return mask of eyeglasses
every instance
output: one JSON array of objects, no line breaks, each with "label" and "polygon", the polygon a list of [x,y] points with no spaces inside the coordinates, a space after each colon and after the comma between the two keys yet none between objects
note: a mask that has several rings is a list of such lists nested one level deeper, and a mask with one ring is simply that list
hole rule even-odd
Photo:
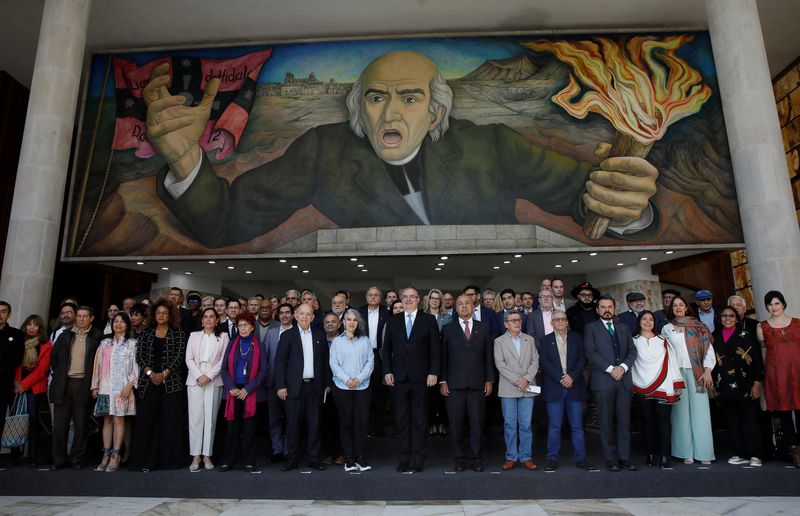
[{"label": "eyeglasses", "polygon": [[521,319],[517,318],[513,318],[515,319],[508,319],[506,322],[514,324],[517,324],[522,322]]},{"label": "eyeglasses", "polygon": [[581,297],[591,297],[594,295],[591,293],[579,293],[578,296]]},{"label": "eyeglasses", "polygon": [[160,311],[156,311],[158,312],[155,312],[155,316],[169,316],[169,312]]},{"label": "eyeglasses", "polygon": [[736,315],[732,314],[722,314],[721,313],[720,318],[736,318]]},{"label": "eyeglasses", "polygon": [[567,320],[567,318],[562,317],[556,317],[558,318],[553,318],[552,317],[551,322],[566,322]]}]

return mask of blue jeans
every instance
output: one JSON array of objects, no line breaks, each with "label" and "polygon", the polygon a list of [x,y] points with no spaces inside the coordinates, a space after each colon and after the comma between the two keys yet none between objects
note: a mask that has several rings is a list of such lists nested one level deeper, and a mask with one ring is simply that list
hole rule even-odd
[{"label": "blue jeans", "polygon": [[534,402],[534,397],[522,397],[520,398],[501,398],[501,406],[504,419],[504,436],[506,447],[506,460],[525,462],[532,459],[532,437],[531,424]]},{"label": "blue jeans", "polygon": [[571,431],[572,442],[575,452],[575,462],[584,461],[586,457],[584,432],[583,427],[583,402],[579,401],[567,400],[567,389],[562,389],[562,396],[559,401],[551,402],[547,402],[547,409],[549,422],[547,444],[547,460],[557,460],[561,443],[561,425],[563,420],[564,410],[566,409]]}]

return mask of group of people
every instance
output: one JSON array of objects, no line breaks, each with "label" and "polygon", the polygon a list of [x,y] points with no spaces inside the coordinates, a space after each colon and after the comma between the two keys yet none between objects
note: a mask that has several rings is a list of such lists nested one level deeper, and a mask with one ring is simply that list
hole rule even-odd
[{"label": "group of people", "polygon": [[697,291],[694,308],[677,290],[663,291],[663,310],[648,311],[643,293],[628,293],[628,310],[618,314],[616,302],[584,281],[571,291],[574,303],[566,299],[564,282],[557,278],[543,282],[537,295],[506,288],[497,293],[471,284],[456,294],[432,288],[425,296],[413,287],[383,293],[377,286],[367,289],[365,306],[351,309],[349,292],[339,290],[324,313],[314,292],[290,290],[282,297],[257,296],[239,300],[188,293],[173,287],[166,298],[136,302],[132,297],[108,308],[107,319],[96,324],[93,309],[66,298],[50,333],[42,316],[29,315],[19,331],[8,324],[12,306],[0,300],[0,408],[4,414],[16,396],[25,396],[32,420],[51,407],[52,429],[49,458],[34,422],[24,451],[34,465],[50,460],[52,469],[86,466],[90,416],[101,422],[102,454],[97,471],[176,469],[227,471],[237,466],[249,472],[259,472],[257,435],[263,428],[271,445],[270,462],[281,462],[283,471],[294,470],[303,461],[316,470],[337,462],[347,471],[370,471],[366,445],[368,435],[383,436],[387,405],[392,405],[399,472],[417,472],[425,469],[428,436],[451,435],[455,471],[484,471],[485,437],[494,406],[502,413],[505,454],[502,469],[539,469],[533,458],[533,423],[547,427],[545,470],[559,468],[562,422],[567,415],[575,465],[588,470],[583,414],[596,414],[606,469],[634,471],[630,434],[632,401],[638,406],[648,465],[670,470],[672,456],[689,463],[715,461],[710,399],[716,398],[725,420],[732,452],[728,463],[761,466],[764,454],[762,437],[771,433],[772,417],[780,421],[778,449],[800,467],[797,429],[800,419],[800,321],[785,314],[786,302],[781,292],[771,291],[763,299],[771,317],[760,323],[746,316],[745,300],[733,295],[724,307],[715,307],[711,291]]}]

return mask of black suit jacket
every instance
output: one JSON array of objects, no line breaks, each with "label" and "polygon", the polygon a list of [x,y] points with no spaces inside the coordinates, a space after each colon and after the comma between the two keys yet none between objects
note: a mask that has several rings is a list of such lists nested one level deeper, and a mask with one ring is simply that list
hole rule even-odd
[{"label": "black suit jacket", "polygon": [[[377,348],[380,352],[382,348],[384,328],[391,314],[391,313],[387,308],[380,307],[378,313],[377,336]],[[369,330],[368,310],[368,305],[364,305],[358,309],[368,330]],[[369,331],[365,332],[369,337]]]},{"label": "black suit jacket", "polygon": [[410,381],[415,382],[426,382],[428,374],[439,376],[441,361],[441,346],[438,325],[435,317],[418,309],[409,339],[406,334],[406,312],[392,315],[387,323],[382,352],[383,374],[393,374],[396,382]]},{"label": "black suit jacket", "polygon": [[[584,326],[583,337],[586,355],[591,364],[591,373],[590,386],[592,391],[611,390],[617,382],[605,371],[610,365],[614,365],[613,342],[605,323],[601,318]],[[631,333],[627,326],[614,321],[614,329],[619,341],[621,365],[623,362],[627,366],[628,370],[621,381],[627,390],[632,390],[632,383],[630,370],[633,366],[636,356],[636,348],[633,342]]]},{"label": "black suit jacket", "polygon": [[442,367],[439,381],[447,382],[450,389],[483,389],[486,381],[496,381],[493,348],[494,338],[489,333],[489,326],[483,322],[471,320],[469,341],[466,338],[460,318],[443,326],[441,335],[442,341]]},{"label": "black suit jacket", "polygon": [[[52,372],[52,379],[49,389],[49,401],[55,405],[63,403],[67,380],[67,374],[69,370],[71,350],[76,334],[70,330],[64,330],[54,344],[52,349],[50,365]],[[86,351],[84,361],[84,376],[83,380],[85,397],[85,403],[90,402],[90,390],[93,367],[96,351],[103,337],[102,331],[91,326],[86,335]]]},{"label": "black suit jacket", "polygon": [[[275,359],[275,389],[287,388],[289,398],[297,398],[302,388],[303,382],[304,356],[299,326],[294,326],[290,329],[285,331],[280,337]],[[315,390],[318,396],[323,396],[324,391],[331,383],[331,375],[329,363],[329,350],[324,332],[317,329],[311,328],[313,348],[313,365]]]},{"label": "black suit jacket", "polygon": [[[12,327],[7,324],[0,332],[0,389],[6,391],[2,394],[10,394],[14,387],[15,373],[17,368],[22,362],[24,354],[24,336],[21,330]],[[5,417],[5,414],[0,414],[0,417]]]},{"label": "black suit jacket", "polygon": [[[186,377],[185,373],[186,367],[185,363],[186,349],[186,335],[182,329],[174,329],[170,328],[165,336],[166,344],[160,351],[161,355],[162,370],[169,368],[171,372],[164,382],[165,393],[174,393],[184,389]],[[137,343],[136,351],[137,363],[139,367],[139,375],[137,393],[140,398],[144,398],[146,390],[150,384],[150,377],[145,374],[145,368],[150,367],[154,360],[156,352],[154,348],[155,328],[144,328]]]},{"label": "black suit jacket", "polygon": [[560,383],[563,373],[567,374],[573,379],[573,386],[568,390],[567,399],[571,401],[580,401],[586,398],[586,387],[583,373],[587,363],[582,336],[578,332],[567,331],[567,370],[563,372],[558,350],[555,331],[543,337],[539,349],[539,360],[540,368],[543,374],[542,391],[542,399],[546,402],[560,401],[563,387]]}]

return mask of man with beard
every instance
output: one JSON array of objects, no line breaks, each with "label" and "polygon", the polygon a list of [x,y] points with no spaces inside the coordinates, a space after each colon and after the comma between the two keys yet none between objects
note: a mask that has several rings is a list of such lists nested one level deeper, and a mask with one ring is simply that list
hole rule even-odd
[{"label": "man with beard", "polygon": [[638,318],[640,313],[645,310],[646,298],[641,292],[631,292],[626,295],[626,300],[629,310],[619,315],[617,319],[620,323],[627,325],[632,334],[636,334],[638,327]]},{"label": "man with beard", "polygon": [[569,322],[569,326],[571,330],[582,334],[585,326],[599,318],[595,308],[595,300],[600,296],[600,292],[596,289],[588,282],[584,282],[573,288],[571,294],[578,302],[566,311]]},{"label": "man with beard", "polygon": [[553,278],[551,282],[551,289],[553,297],[553,310],[558,310],[566,312],[568,307],[565,298],[565,286],[564,281],[560,278]]}]

